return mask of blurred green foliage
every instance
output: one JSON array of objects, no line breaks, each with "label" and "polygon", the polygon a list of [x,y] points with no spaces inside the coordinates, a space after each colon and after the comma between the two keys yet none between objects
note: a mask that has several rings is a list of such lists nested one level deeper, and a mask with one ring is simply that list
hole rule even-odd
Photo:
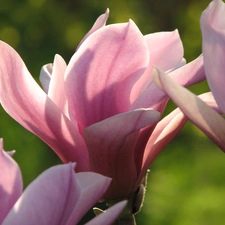
[{"label": "blurred green foliage", "polygon": [[[97,17],[105,11],[108,6],[111,12],[108,23],[126,22],[130,17],[135,22],[144,34],[165,30],[165,31],[178,29],[183,42],[187,61],[194,60],[201,52],[201,35],[199,23],[199,19],[202,12],[210,2],[209,0],[196,1],[192,0],[160,0],[156,1],[150,0],[138,0],[90,1],[66,0],[62,1],[56,0],[19,0],[1,0],[0,15],[0,39],[6,42],[16,49],[37,81],[41,66],[52,61],[55,53],[62,55],[68,62],[80,40],[90,28]],[[189,122],[179,134],[159,156],[152,165],[151,168],[144,207],[137,217],[138,224],[196,225],[223,224],[225,220],[224,202],[225,198],[225,155],[202,133]],[[7,115],[0,106],[0,136],[4,138],[5,150],[17,149],[15,158],[20,166],[24,179],[24,187],[28,184],[45,169],[60,162],[52,150],[35,136],[27,131]],[[195,86],[190,89],[196,93],[202,93],[208,90],[207,83]],[[170,101],[166,113],[171,111],[175,106]]]}]

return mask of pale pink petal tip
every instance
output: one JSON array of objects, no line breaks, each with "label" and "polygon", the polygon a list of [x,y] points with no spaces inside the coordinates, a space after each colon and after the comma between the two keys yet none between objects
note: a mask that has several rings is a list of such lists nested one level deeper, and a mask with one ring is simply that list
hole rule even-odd
[{"label": "pale pink petal tip", "polygon": [[108,8],[107,8],[105,13],[99,16],[92,27],[89,31],[84,37],[79,44],[77,48],[78,49],[85,40],[93,33],[99,29],[105,26],[106,23],[108,19],[109,13],[110,12]]},{"label": "pale pink petal tip", "polygon": [[113,206],[107,210],[103,213],[102,213],[84,225],[110,225],[117,219],[124,208],[126,206],[127,202],[126,200],[123,201],[118,203]]},{"label": "pale pink petal tip", "polygon": [[21,194],[22,192],[22,178],[19,166],[17,164],[12,158],[10,155],[12,153],[5,152],[3,149],[3,139],[0,139],[0,199],[1,197],[0,204],[0,223],[1,225],[5,217],[13,206]]},{"label": "pale pink petal tip", "polygon": [[48,64],[44,65],[41,69],[39,79],[43,88],[43,90],[46,92],[44,93],[48,93],[49,85],[51,79],[52,69],[52,64]]}]

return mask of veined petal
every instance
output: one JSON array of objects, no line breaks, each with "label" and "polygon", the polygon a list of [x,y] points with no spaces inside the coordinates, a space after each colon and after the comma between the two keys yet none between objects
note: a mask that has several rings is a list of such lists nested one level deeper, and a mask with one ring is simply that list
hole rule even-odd
[{"label": "veined petal", "polygon": [[113,223],[118,217],[126,205],[127,203],[127,201],[121,201],[108,209],[103,213],[102,213],[84,225],[109,225],[113,224]]},{"label": "veined petal", "polygon": [[[81,179],[81,176],[86,176],[86,173],[80,174],[74,174],[74,164],[67,164],[53,167],[47,170],[43,173],[27,187],[22,195],[7,216],[2,225],[32,224],[33,225],[73,225],[77,223],[96,201],[98,201],[101,196],[109,185],[111,179],[104,177],[101,175],[87,172],[87,178]],[[84,190],[85,185],[87,185],[86,190]],[[81,203],[81,197],[84,202]],[[87,197],[84,199],[85,194]]]},{"label": "veined petal", "polygon": [[225,13],[225,5],[223,1],[219,0],[215,0],[210,3],[208,7],[203,13],[201,17],[201,26],[203,42],[203,52],[205,72],[209,86],[219,106],[225,114],[225,90],[224,92],[225,77],[225,21],[224,17]]},{"label": "veined petal", "polygon": [[22,193],[22,178],[19,166],[17,164],[11,157],[7,152],[4,152],[3,147],[3,141],[4,140],[0,139],[0,224],[2,224],[2,222],[8,213]]},{"label": "veined petal", "polygon": [[[205,76],[203,63],[203,59],[202,55],[197,58],[191,62],[175,70],[168,74],[171,78],[179,84],[186,87],[200,82],[204,80],[205,80]],[[149,108],[149,107],[154,109],[158,111],[161,107],[162,101],[164,101],[168,98],[167,94],[159,89],[154,83],[155,82],[151,82],[148,86],[132,105],[131,109],[134,109],[142,107]]]},{"label": "veined petal", "polygon": [[186,89],[180,86],[172,80],[169,76],[160,71],[158,69],[154,75],[154,80],[158,86],[164,90],[175,103],[192,122],[198,127],[224,151],[225,151],[225,122],[223,118],[216,112],[208,106],[205,103],[192,93]]},{"label": "veined petal", "polygon": [[31,76],[22,60],[15,50],[14,50],[4,42],[0,42],[0,88],[1,89],[0,96],[0,102],[7,113],[23,126],[30,131],[38,136],[43,140],[56,152],[63,162],[74,161],[78,161],[77,169],[78,171],[82,170],[83,171],[88,169],[88,153],[86,149],[85,144],[80,134],[76,128],[60,110],[48,97]]},{"label": "veined petal", "polygon": [[88,148],[90,157],[90,169],[95,172],[100,173],[106,176],[113,178],[112,182],[107,192],[104,196],[108,199],[123,197],[128,195],[133,190],[135,182],[138,176],[137,171],[138,169],[136,164],[140,164],[135,157],[135,146],[140,129],[153,124],[158,120],[159,116],[158,112],[148,109],[139,109],[139,110],[117,115],[90,126],[84,129],[84,138]]},{"label": "veined petal", "polygon": [[141,76],[149,64],[149,54],[145,40],[143,36],[133,21],[128,22],[130,23],[110,25],[96,31],[82,44],[69,63],[66,73],[66,90],[68,101],[70,117],[78,122],[81,130],[85,127],[117,114],[128,111],[130,106],[130,93],[132,88],[135,83]]},{"label": "veined petal", "polygon": [[108,19],[109,13],[109,9],[107,9],[105,13],[99,16],[90,30],[84,37],[80,43],[77,48],[78,49],[83,42],[93,33],[99,29],[105,26],[106,23]]},{"label": "veined petal", "polygon": [[178,30],[176,30],[172,32],[159,32],[146,35],[145,36],[146,41],[148,45],[149,50],[151,59],[150,63],[165,71],[169,70],[179,65],[183,57],[184,52],[182,43],[179,35]]}]

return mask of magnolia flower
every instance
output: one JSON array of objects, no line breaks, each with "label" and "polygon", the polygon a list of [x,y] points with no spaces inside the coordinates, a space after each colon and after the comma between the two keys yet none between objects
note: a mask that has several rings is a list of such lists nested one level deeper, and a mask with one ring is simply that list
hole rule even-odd
[{"label": "magnolia flower", "polygon": [[19,55],[9,46],[5,42],[0,42],[0,67],[1,87],[0,100],[2,105],[7,112],[24,127],[38,136],[48,144],[58,155],[64,163],[72,161],[77,162],[76,171],[93,171],[112,178],[111,184],[104,196],[105,199],[125,198],[136,191],[142,182],[151,163],[159,153],[176,134],[179,129],[176,125],[179,118],[171,114],[157,124],[160,116],[163,112],[168,100],[167,95],[153,84],[152,77],[153,65],[155,65],[168,73],[171,78],[183,86],[188,86],[201,81],[205,78],[202,56],[187,65],[183,58],[183,47],[177,30],[170,32],[160,32],[144,36],[132,20],[127,23],[105,25],[108,17],[109,11],[99,17],[92,28],[80,43],[76,51],[67,66],[61,56],[56,55],[53,64],[49,64],[43,67],[40,77],[44,92],[33,79]]},{"label": "magnolia flower", "polygon": [[225,21],[224,17],[225,13],[225,4],[220,0],[214,0],[209,5],[207,9],[203,13],[201,19],[201,25],[203,40],[203,54],[205,71],[208,83],[212,92],[205,95],[202,100],[187,90],[171,80],[168,76],[158,69],[154,76],[154,80],[159,87],[164,90],[190,120],[212,139],[224,152],[225,150],[225,121],[219,114],[225,114],[225,93],[224,89],[225,77]]},{"label": "magnolia flower", "polygon": [[[92,172],[88,172],[74,173],[75,162],[63,165],[59,165],[51,168],[45,171],[28,186],[22,194],[22,179],[20,170],[17,164],[7,152],[3,151],[3,146],[2,139],[0,139],[0,167],[1,171],[0,182],[1,187],[0,192],[1,201],[0,202],[0,223],[3,225],[47,225],[51,224],[72,225],[77,224],[86,212],[99,200],[110,184],[111,179]],[[114,220],[118,217],[126,204],[126,200],[112,207],[86,224],[91,225],[101,225],[112,224]]]}]

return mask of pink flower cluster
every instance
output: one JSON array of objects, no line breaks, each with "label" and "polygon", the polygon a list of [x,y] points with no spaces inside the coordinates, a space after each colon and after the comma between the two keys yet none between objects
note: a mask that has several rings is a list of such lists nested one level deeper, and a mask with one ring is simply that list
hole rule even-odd
[{"label": "pink flower cluster", "polygon": [[48,64],[41,69],[40,79],[43,87],[43,91],[30,74],[20,56],[9,46],[5,42],[0,42],[1,80],[1,91],[0,100],[3,107],[8,113],[24,127],[38,136],[48,144],[58,155],[64,163],[76,162],[76,172],[93,171],[113,179],[103,198],[114,199],[128,196],[136,190],[145,176],[150,164],[176,134],[180,128],[176,126],[178,118],[171,114],[159,121],[168,100],[167,95],[156,87],[152,79],[153,67],[157,66],[169,74],[172,79],[183,86],[188,86],[199,82],[205,79],[202,56],[187,64],[183,57],[183,47],[177,30],[170,32],[160,32],[147,35],[143,35],[133,21],[119,24],[105,25],[109,12],[108,9],[105,14],[101,15],[79,45],[76,51],[67,65],[60,55],[56,55],[53,64]]}]

